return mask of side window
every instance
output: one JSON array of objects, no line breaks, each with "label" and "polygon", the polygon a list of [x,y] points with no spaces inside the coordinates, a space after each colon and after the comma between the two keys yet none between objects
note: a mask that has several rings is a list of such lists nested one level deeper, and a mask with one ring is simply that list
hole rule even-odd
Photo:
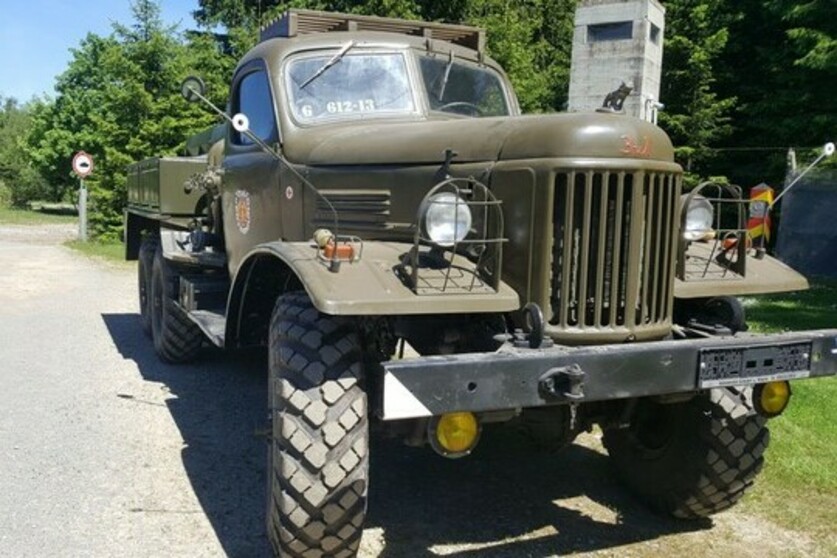
[{"label": "side window", "polygon": [[[243,113],[248,117],[251,131],[259,138],[266,142],[276,141],[278,136],[272,98],[266,71],[258,70],[245,75],[238,83],[233,113]],[[233,142],[240,145],[249,145],[253,143],[245,134],[237,133],[233,136]]]}]

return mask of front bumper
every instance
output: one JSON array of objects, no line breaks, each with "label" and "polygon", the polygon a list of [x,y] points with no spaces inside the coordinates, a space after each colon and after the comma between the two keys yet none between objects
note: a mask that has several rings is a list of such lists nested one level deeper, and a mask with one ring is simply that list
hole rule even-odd
[{"label": "front bumper", "polygon": [[547,349],[517,348],[507,344],[496,352],[424,357],[384,362],[380,412],[383,421],[435,416],[454,411],[482,412],[525,408],[567,403],[579,403],[692,392],[722,386],[744,386],[771,381],[832,376],[837,374],[837,329],[764,335],[740,335],[732,337],[579,347],[555,347]]}]

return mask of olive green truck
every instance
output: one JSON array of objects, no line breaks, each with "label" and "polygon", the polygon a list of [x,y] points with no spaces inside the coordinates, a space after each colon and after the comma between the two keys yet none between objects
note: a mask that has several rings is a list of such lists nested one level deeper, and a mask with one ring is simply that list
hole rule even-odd
[{"label": "olive green truck", "polygon": [[686,519],[704,517],[736,504],[762,469],[768,438],[767,419],[782,413],[790,398],[789,380],[830,376],[837,372],[837,329],[749,336],[739,295],[806,289],[806,279],[765,253],[747,234],[747,206],[737,188],[709,183],[681,195],[681,171],[666,133],[652,124],[620,114],[618,97],[592,113],[523,115],[505,73],[484,51],[484,31],[463,26],[293,10],[262,31],[262,41],[242,59],[232,78],[228,109],[220,110],[206,99],[201,80],[189,77],[183,84],[184,96],[219,113],[222,124],[187,141],[188,157],[147,159],[129,168],[125,233],[127,259],[137,260],[142,325],[161,360],[172,363],[192,361],[204,347],[267,346],[272,433],[268,461],[268,534],[279,556],[355,556],[366,511],[370,429],[426,445],[449,459],[472,452],[485,424],[515,421],[544,445],[560,447],[597,423],[619,478],[658,511]]}]

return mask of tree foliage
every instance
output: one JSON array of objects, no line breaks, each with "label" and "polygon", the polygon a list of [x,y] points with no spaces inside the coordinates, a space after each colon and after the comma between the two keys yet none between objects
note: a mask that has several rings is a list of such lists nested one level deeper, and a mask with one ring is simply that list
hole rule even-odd
[{"label": "tree foliage", "polygon": [[732,18],[724,13],[725,0],[672,0],[666,3],[667,31],[664,53],[661,99],[665,104],[665,109],[660,116],[660,122],[670,135],[677,149],[678,158],[687,171],[699,171],[711,156],[710,147],[731,132],[729,113],[735,103],[735,97],[719,95],[716,86],[715,71],[719,57],[727,43],[729,35],[727,26]]},{"label": "tree foliage", "polygon": [[[487,29],[489,54],[503,64],[526,112],[562,110],[566,105],[576,0],[197,0],[195,16],[201,28],[184,33],[161,22],[158,1],[134,0],[132,22],[114,25],[110,36],[88,35],[72,53],[72,61],[56,81],[57,97],[22,105],[7,99],[0,102],[0,181],[15,187],[16,204],[38,196],[53,199],[73,197],[78,182],[69,171],[73,153],[82,149],[94,155],[97,169],[88,181],[93,205],[91,213],[96,235],[118,235],[125,196],[125,166],[146,156],[174,154],[188,136],[211,125],[215,118],[202,107],[185,103],[179,96],[179,84],[186,75],[199,74],[206,80],[210,97],[220,107],[226,103],[230,76],[239,58],[255,43],[259,26],[293,7],[478,25]],[[820,145],[837,129],[837,111],[833,111],[832,89],[837,80],[837,5],[831,0],[668,0],[661,101],[666,105],[659,122],[674,140],[679,161],[696,175],[726,175],[745,186],[784,175],[784,147]],[[728,147],[761,149],[765,146],[780,147],[775,151],[723,151]],[[225,35],[214,34],[220,25]]]},{"label": "tree foliage", "polygon": [[785,170],[785,155],[788,147],[818,146],[833,139],[837,125],[837,113],[834,109],[832,91],[837,80],[837,4],[829,0],[740,0],[728,3],[728,9],[736,15],[729,28],[729,40],[717,67],[719,89],[739,100],[731,115],[732,133],[719,147],[734,149],[714,160],[713,165],[742,185],[752,185],[764,181],[774,184],[781,183]]},{"label": "tree foliage", "polygon": [[[120,231],[122,211],[126,201],[125,169],[130,163],[152,155],[174,155],[188,136],[210,125],[214,118],[198,106],[186,103],[180,96],[179,84],[187,75],[195,73],[214,77],[231,67],[213,40],[197,35],[188,41],[179,36],[174,28],[163,26],[157,4],[150,0],[139,0],[133,4],[134,21],[131,25],[114,24],[112,34],[106,38],[90,34],[74,52],[69,67],[58,79],[56,101],[34,110],[32,131],[29,136],[30,156],[51,183],[66,190],[76,189],[77,181],[70,173],[71,158],[76,151],[83,150],[93,155],[96,164],[95,171],[86,181],[90,190],[91,224],[94,234],[103,237],[117,237]],[[216,97],[226,98],[226,85],[213,78],[213,92]]]},{"label": "tree foliage", "polygon": [[57,194],[49,188],[49,184],[32,165],[25,151],[25,139],[31,126],[32,112],[39,104],[38,99],[21,106],[15,98],[0,98],[0,206],[12,206],[21,207],[31,200],[37,199],[53,201]]}]

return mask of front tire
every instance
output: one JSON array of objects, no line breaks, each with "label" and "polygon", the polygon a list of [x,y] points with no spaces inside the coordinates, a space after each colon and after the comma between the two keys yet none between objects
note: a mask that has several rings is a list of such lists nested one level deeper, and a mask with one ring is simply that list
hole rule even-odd
[{"label": "front tire", "polygon": [[270,404],[272,419],[272,439],[268,462],[268,535],[278,556],[298,557],[317,556],[351,557],[357,554],[365,516],[368,479],[368,434],[367,398],[363,386],[363,356],[358,332],[349,319],[320,314],[303,291],[279,296],[272,316],[269,339]]},{"label": "front tire", "polygon": [[700,394],[687,402],[664,405],[647,398],[639,401],[628,429],[606,429],[603,441],[613,461],[617,474],[626,486],[659,512],[683,519],[703,518],[730,508],[751,488],[764,463],[764,454],[769,442],[769,432],[766,426],[766,419],[755,412],[752,403],[752,389],[718,388]]},{"label": "front tire", "polygon": [[168,363],[184,363],[194,360],[198,355],[204,339],[203,332],[186,314],[177,304],[179,284],[179,275],[169,262],[164,259],[162,251],[158,245],[154,258],[151,275],[150,295],[152,336],[155,350],[159,358]]}]

